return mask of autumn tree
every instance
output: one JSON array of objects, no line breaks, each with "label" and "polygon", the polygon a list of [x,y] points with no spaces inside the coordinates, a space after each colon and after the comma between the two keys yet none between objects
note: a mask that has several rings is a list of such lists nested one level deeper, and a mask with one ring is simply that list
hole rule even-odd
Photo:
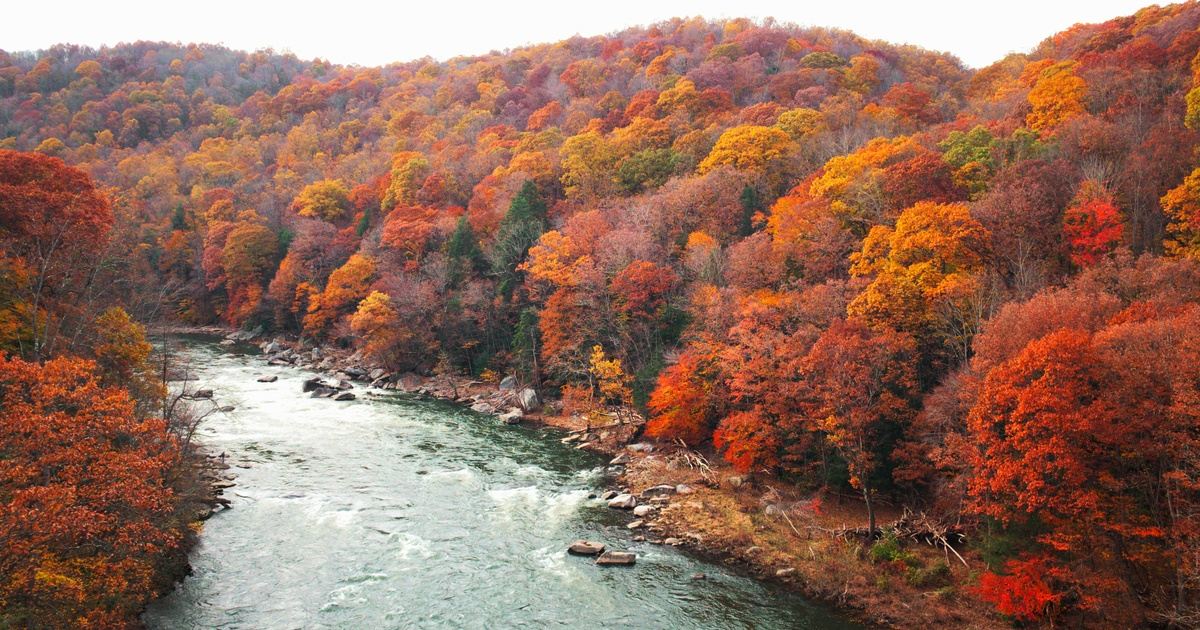
[{"label": "autumn tree", "polygon": [[916,367],[916,346],[910,337],[888,330],[874,331],[862,321],[834,322],[814,344],[805,360],[804,373],[816,401],[812,412],[815,422],[831,444],[847,462],[851,485],[862,493],[868,514],[869,530],[872,536],[876,530],[873,497],[880,483],[891,483],[888,468],[891,448],[914,414],[914,400],[917,390]]},{"label": "autumn tree", "polygon": [[349,192],[341,181],[325,179],[315,182],[305,187],[293,202],[292,207],[297,214],[304,217],[320,219],[331,222],[335,222],[344,217],[350,205]]},{"label": "autumn tree", "polygon": [[44,625],[59,627],[123,627],[138,614],[154,592],[155,565],[180,543],[180,532],[171,526],[176,499],[167,484],[179,449],[160,419],[138,419],[134,402],[123,390],[102,386],[93,362],[61,358],[41,364],[0,357],[0,449],[6,456],[0,472],[0,575],[0,623],[17,626]]}]

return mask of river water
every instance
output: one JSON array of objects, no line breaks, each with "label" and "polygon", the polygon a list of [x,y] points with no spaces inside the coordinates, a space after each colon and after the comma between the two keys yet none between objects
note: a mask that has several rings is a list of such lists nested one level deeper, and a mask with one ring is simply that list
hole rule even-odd
[{"label": "river water", "polygon": [[[603,458],[562,445],[553,430],[503,426],[490,418],[440,402],[387,393],[350,402],[313,399],[301,393],[301,382],[313,374],[296,368],[268,366],[258,357],[239,356],[213,343],[189,341],[185,351],[200,379],[197,386],[214,388],[220,403],[237,409],[209,418],[201,431],[203,441],[216,452],[226,452],[238,485],[225,493],[235,507],[208,520],[191,559],[194,571],[173,593],[153,604],[142,617],[149,628],[756,628],[831,629],[855,626],[825,609],[669,547],[634,542],[624,525],[630,518],[587,496],[604,489]],[[566,546],[582,537],[638,553],[636,567],[596,567],[590,559],[566,555]],[[280,377],[276,383],[255,382],[264,373]],[[702,571],[707,580],[691,579]]]}]

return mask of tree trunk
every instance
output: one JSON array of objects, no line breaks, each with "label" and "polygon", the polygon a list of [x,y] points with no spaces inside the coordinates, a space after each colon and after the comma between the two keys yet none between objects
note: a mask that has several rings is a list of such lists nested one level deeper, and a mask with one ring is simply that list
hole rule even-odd
[{"label": "tree trunk", "polygon": [[868,534],[869,538],[874,539],[876,530],[876,520],[871,499],[870,487],[864,483],[863,488],[863,493],[868,515],[869,525]]}]

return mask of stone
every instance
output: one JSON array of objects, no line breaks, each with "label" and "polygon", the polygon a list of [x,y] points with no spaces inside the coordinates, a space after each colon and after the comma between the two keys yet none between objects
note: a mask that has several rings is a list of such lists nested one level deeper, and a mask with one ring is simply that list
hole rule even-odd
[{"label": "stone", "polygon": [[501,380],[499,384],[499,389],[502,391],[510,391],[515,390],[517,383],[516,379],[513,375],[508,375]]},{"label": "stone", "polygon": [[654,448],[653,445],[647,443],[641,442],[643,443],[636,443],[627,445],[626,449],[632,452],[639,452],[648,453],[653,452]]},{"label": "stone", "polygon": [[214,395],[213,389],[198,389],[192,394],[192,398],[197,399],[212,399]]},{"label": "stone", "polygon": [[788,567],[780,569],[775,572],[775,576],[779,578],[785,578],[793,576],[797,571],[797,569],[793,567]]},{"label": "stone", "polygon": [[320,348],[313,348],[310,353],[310,356],[313,361],[317,361],[322,358],[322,354]]},{"label": "stone", "polygon": [[367,374],[366,370],[358,367],[348,367],[343,371],[353,380],[361,380],[366,378]]},{"label": "stone", "polygon": [[650,515],[654,511],[655,507],[650,505],[638,505],[633,509],[633,513],[635,517],[644,517]]},{"label": "stone", "polygon": [[561,443],[566,444],[577,442],[583,437],[581,434],[572,434],[565,437],[560,440]]},{"label": "stone", "polygon": [[267,354],[274,354],[283,350],[282,345],[275,341],[271,341],[265,345],[262,349],[263,352]]},{"label": "stone", "polygon": [[511,425],[519,424],[523,414],[521,410],[517,408],[511,408],[505,413],[500,415],[499,418],[504,424]]},{"label": "stone", "polygon": [[630,566],[636,564],[636,554],[631,552],[610,551],[606,551],[597,558],[596,564],[602,566]]},{"label": "stone", "polygon": [[540,399],[534,389],[530,388],[523,388],[518,395],[518,403],[524,411],[529,412],[537,410],[541,405]]},{"label": "stone", "polygon": [[612,460],[611,460],[609,464],[614,466],[619,465],[624,465],[628,464],[632,460],[627,453],[621,453]]},{"label": "stone", "polygon": [[663,544],[674,546],[678,546],[682,544],[682,540],[678,538],[673,537],[669,537],[663,540]]},{"label": "stone", "polygon": [[618,496],[618,492],[611,490],[609,490],[600,495],[600,498],[605,501],[608,501]]},{"label": "stone", "polygon": [[353,389],[354,385],[348,380],[340,380],[337,384],[337,389],[344,390],[342,391]]},{"label": "stone", "polygon": [[236,345],[236,341],[232,339],[226,339],[219,342],[219,345],[224,346],[231,346]]},{"label": "stone", "polygon": [[616,496],[607,501],[610,508],[621,509],[632,509],[637,506],[637,500],[632,494],[624,493]]},{"label": "stone", "polygon": [[223,413],[229,413],[235,411],[235,407],[233,406],[223,406],[219,408],[219,411]]},{"label": "stone", "polygon": [[646,489],[642,491],[641,495],[643,498],[647,498],[659,496],[668,496],[674,494],[676,491],[675,486],[663,484],[664,485],[657,485]]},{"label": "stone", "polygon": [[783,514],[783,511],[778,504],[770,504],[765,507],[764,513],[769,516],[777,516]]},{"label": "stone", "polygon": [[630,522],[625,526],[629,529],[638,529],[644,526],[645,522],[640,519]]},{"label": "stone", "polygon": [[645,536],[639,535],[635,535],[637,536],[633,536],[631,540],[634,542],[646,542],[646,540]]},{"label": "stone", "polygon": [[278,380],[278,375],[265,375],[261,376],[257,379],[257,382],[264,383],[272,383]]},{"label": "stone", "polygon": [[320,386],[315,389],[311,390],[310,398],[324,398],[329,397],[337,393],[337,390],[324,386]]},{"label": "stone", "polygon": [[326,387],[322,379],[318,377],[314,377],[304,381],[302,387],[303,392],[310,392]]},{"label": "stone", "polygon": [[607,547],[602,543],[584,540],[577,540],[568,547],[568,553],[572,555],[591,556],[597,556],[603,553]]},{"label": "stone", "polygon": [[706,574],[699,572],[697,573],[692,574],[691,579],[694,580],[705,580],[707,579]]},{"label": "stone", "polygon": [[678,484],[675,488],[676,494],[691,494],[695,492],[694,488],[687,484]]},{"label": "stone", "polygon": [[491,405],[485,402],[480,402],[471,406],[470,409],[475,412],[489,414],[495,412],[495,408]]},{"label": "stone", "polygon": [[382,378],[387,374],[386,370],[380,368],[376,368],[370,372],[368,376],[369,380],[373,381],[377,381]]},{"label": "stone", "polygon": [[739,475],[735,475],[729,477],[726,481],[727,485],[731,488],[736,489],[740,488],[748,483],[748,481],[746,477]]},{"label": "stone", "polygon": [[336,401],[351,401],[356,399],[356,395],[353,393],[347,391],[343,391],[337,394],[332,398]]}]

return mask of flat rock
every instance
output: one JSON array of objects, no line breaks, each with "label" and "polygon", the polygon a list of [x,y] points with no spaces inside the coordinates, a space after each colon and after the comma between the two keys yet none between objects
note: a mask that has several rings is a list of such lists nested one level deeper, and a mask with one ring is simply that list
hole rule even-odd
[{"label": "flat rock", "polygon": [[516,408],[511,408],[505,413],[500,415],[499,418],[504,424],[511,425],[519,424],[523,414],[521,410]]},{"label": "flat rock", "polygon": [[573,555],[590,556],[597,556],[603,553],[607,547],[602,543],[584,540],[577,540],[568,547],[568,553]]},{"label": "flat rock", "polygon": [[655,507],[650,505],[638,505],[633,509],[633,513],[635,517],[644,517],[650,515],[654,511]]},{"label": "flat rock", "polygon": [[313,377],[304,381],[302,387],[303,392],[310,392],[326,387],[322,379],[318,377]]},{"label": "flat rock", "polygon": [[616,496],[609,500],[607,504],[610,508],[623,509],[634,509],[637,505],[637,499],[632,494],[624,493]]},{"label": "flat rock", "polygon": [[678,538],[673,537],[669,537],[663,540],[663,544],[673,546],[677,546],[682,544],[682,540]]},{"label": "flat rock", "polygon": [[780,569],[775,572],[776,577],[783,578],[789,577],[794,575],[797,571],[797,569],[793,567],[788,567]]},{"label": "flat rock", "polygon": [[642,497],[647,498],[659,496],[668,496],[674,494],[676,490],[675,486],[663,484],[664,485],[657,485],[646,489],[641,492]]},{"label": "flat rock", "polygon": [[676,494],[691,494],[695,492],[695,489],[691,486],[687,484],[678,484],[675,488]]},{"label": "flat rock", "polygon": [[471,410],[480,413],[495,413],[495,408],[491,405],[485,402],[478,402],[470,407]]},{"label": "flat rock", "polygon": [[638,529],[644,526],[645,522],[640,519],[630,522],[625,526],[629,529]]},{"label": "flat rock", "polygon": [[351,401],[356,399],[356,394],[346,391],[342,391],[334,396],[333,399],[336,401]]},{"label": "flat rock", "polygon": [[212,399],[214,395],[213,389],[198,389],[192,394],[192,398],[197,399]]},{"label": "flat rock", "polygon": [[626,566],[635,565],[637,557],[635,553],[630,552],[610,551],[606,551],[597,558],[596,564],[603,566]]},{"label": "flat rock", "polygon": [[265,375],[261,376],[257,379],[257,382],[264,383],[272,383],[278,380],[278,375]]},{"label": "flat rock", "polygon": [[600,498],[605,501],[610,500],[618,496],[618,492],[611,490],[609,490],[600,495]]}]

